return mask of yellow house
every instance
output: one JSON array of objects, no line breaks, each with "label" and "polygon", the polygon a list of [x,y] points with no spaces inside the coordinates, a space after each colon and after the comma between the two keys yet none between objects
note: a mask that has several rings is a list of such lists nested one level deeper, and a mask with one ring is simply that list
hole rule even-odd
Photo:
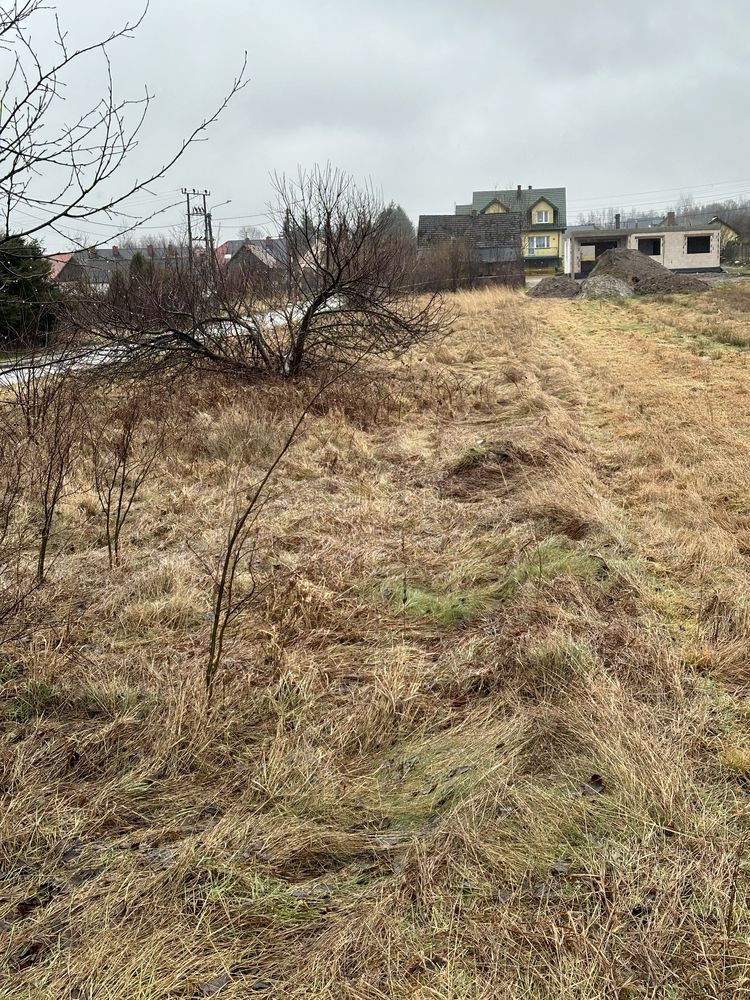
[{"label": "yellow house", "polygon": [[522,241],[525,270],[527,274],[546,274],[562,271],[564,264],[564,248],[563,237],[566,225],[566,188],[524,188],[519,185],[515,190],[474,192],[471,205],[456,205],[456,215],[487,214],[509,212],[521,214]]}]

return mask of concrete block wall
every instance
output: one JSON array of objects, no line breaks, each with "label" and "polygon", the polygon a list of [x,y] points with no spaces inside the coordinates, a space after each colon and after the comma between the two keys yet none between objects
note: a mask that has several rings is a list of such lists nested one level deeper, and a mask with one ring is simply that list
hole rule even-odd
[{"label": "concrete block wall", "polygon": [[[668,268],[674,270],[705,268],[709,269],[720,267],[720,235],[719,231],[697,230],[689,232],[665,230],[650,230],[628,234],[628,249],[639,249],[639,239],[661,239],[661,253],[653,258]],[[703,254],[687,253],[687,240],[689,236],[710,236],[711,250]]]}]

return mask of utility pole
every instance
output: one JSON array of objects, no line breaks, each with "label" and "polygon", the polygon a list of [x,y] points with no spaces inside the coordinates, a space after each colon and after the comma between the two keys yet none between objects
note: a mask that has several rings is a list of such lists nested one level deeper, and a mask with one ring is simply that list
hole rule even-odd
[{"label": "utility pole", "polygon": [[217,278],[217,267],[218,263],[216,257],[212,225],[212,216],[210,210],[206,215],[207,240],[210,251],[211,271],[215,281]]},{"label": "utility pole", "polygon": [[209,266],[213,278],[216,279],[216,265],[215,250],[213,241],[212,218],[207,206],[207,199],[210,194],[209,191],[202,191],[203,208],[202,213],[204,217],[204,227],[206,252],[209,256]]},{"label": "utility pole", "polygon": [[191,208],[190,201],[191,194],[189,190],[185,188],[182,188],[182,192],[186,197],[186,209],[188,236],[188,266],[190,271],[192,272],[193,266],[193,251],[192,228]]},{"label": "utility pole", "polygon": [[202,191],[202,197],[203,207],[202,212],[204,219],[204,237],[206,249],[208,251],[210,245],[209,240],[209,215],[207,205],[207,198],[210,192],[206,191]]},{"label": "utility pole", "polygon": [[[209,258],[209,265],[212,275],[215,275],[215,253],[213,245],[213,236],[211,224],[211,217],[207,207],[207,199],[212,192],[205,190],[189,189],[183,188],[182,193],[186,196],[189,254],[189,265],[192,272],[194,264],[194,246],[195,240],[192,222],[194,216],[203,216],[204,220],[203,228],[204,232],[203,238],[204,252]],[[202,198],[202,207],[191,207],[191,198]]]}]

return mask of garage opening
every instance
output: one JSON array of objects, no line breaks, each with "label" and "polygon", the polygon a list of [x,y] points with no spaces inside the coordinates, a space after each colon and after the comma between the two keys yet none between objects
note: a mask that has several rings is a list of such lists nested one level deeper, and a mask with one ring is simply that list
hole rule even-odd
[{"label": "garage opening", "polygon": [[687,254],[708,254],[711,250],[711,238],[708,234],[703,236],[687,236]]},{"label": "garage opening", "polygon": [[599,257],[607,250],[617,248],[622,246],[622,241],[616,240],[593,240],[581,242],[581,261],[579,274],[585,277],[589,274],[595,265]]},{"label": "garage opening", "polygon": [[652,256],[657,256],[661,255],[661,238],[639,238],[637,242],[638,244],[638,250],[642,253]]}]

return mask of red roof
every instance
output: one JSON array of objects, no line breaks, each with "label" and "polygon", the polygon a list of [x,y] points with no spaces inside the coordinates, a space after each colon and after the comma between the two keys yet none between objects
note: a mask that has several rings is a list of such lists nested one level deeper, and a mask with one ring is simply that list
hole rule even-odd
[{"label": "red roof", "polygon": [[73,256],[73,252],[60,253],[47,256],[51,263],[50,277],[54,280],[58,278],[65,265],[68,263]]}]

